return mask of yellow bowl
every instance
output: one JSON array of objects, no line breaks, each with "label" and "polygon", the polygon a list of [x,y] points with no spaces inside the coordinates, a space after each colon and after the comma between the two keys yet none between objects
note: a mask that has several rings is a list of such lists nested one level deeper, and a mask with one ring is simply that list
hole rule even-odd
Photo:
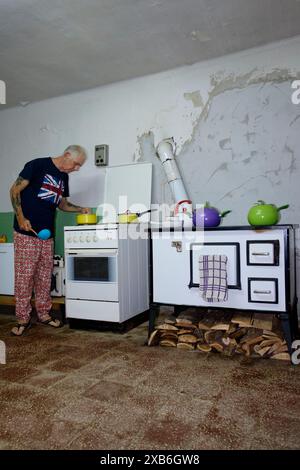
[{"label": "yellow bowl", "polygon": [[97,222],[97,215],[95,214],[79,214],[76,216],[76,220],[78,225],[89,224],[96,224]]},{"label": "yellow bowl", "polygon": [[119,214],[118,219],[119,223],[130,223],[137,220],[138,219],[138,215],[135,213],[125,213],[123,214]]}]

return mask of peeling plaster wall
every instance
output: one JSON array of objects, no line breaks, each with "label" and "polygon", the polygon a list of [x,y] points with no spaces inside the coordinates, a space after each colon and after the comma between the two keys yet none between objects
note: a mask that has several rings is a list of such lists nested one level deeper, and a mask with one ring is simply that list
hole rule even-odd
[{"label": "peeling plaster wall", "polygon": [[[176,158],[189,194],[195,204],[208,200],[221,210],[232,209],[232,213],[224,220],[224,224],[245,224],[249,207],[259,198],[279,205],[289,203],[289,210],[282,212],[281,223],[300,223],[300,182],[299,147],[300,105],[291,104],[291,82],[300,78],[300,37],[206,62],[83,92],[69,95],[0,112],[0,158],[1,166],[0,211],[11,211],[8,195],[9,187],[26,160],[49,154],[57,155],[69,144],[78,143],[86,147],[91,157],[80,173],[71,175],[71,200],[75,203],[96,206],[102,199],[104,170],[94,166],[94,145],[104,143],[109,145],[110,165],[150,160],[154,165],[153,202],[173,202],[161,165],[155,154],[155,147],[161,139],[173,136],[176,143]],[[298,239],[298,257],[300,257],[300,240]],[[9,83],[7,92],[9,101]]]}]

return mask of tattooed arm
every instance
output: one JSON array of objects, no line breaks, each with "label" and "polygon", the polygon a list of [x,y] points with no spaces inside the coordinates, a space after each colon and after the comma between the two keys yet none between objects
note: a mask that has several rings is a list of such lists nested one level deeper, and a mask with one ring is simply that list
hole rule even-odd
[{"label": "tattooed arm", "polygon": [[59,207],[60,210],[68,212],[77,212],[85,214],[87,214],[91,213],[91,209],[89,208],[84,208],[80,206],[75,205],[68,201],[67,198],[62,198],[62,199],[58,207]]},{"label": "tattooed arm", "polygon": [[12,186],[10,190],[10,196],[12,204],[20,229],[27,231],[31,230],[31,224],[29,220],[25,218],[22,210],[20,193],[29,185],[29,181],[19,176]]}]

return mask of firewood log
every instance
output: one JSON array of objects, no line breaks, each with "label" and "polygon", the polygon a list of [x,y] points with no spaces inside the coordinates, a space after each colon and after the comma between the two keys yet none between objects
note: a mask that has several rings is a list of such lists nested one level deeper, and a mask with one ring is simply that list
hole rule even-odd
[{"label": "firewood log", "polygon": [[[205,333],[205,337],[209,340],[207,342],[211,347],[219,352],[222,352],[224,348],[224,345],[222,341],[223,335],[222,331],[218,330],[214,331],[213,329],[212,331],[208,332]],[[209,335],[207,334],[210,333]]]},{"label": "firewood log", "polygon": [[236,329],[237,330],[231,333],[229,333],[227,331],[228,336],[233,339],[239,339],[246,335],[247,333],[247,329],[248,328],[244,327],[243,327]]},{"label": "firewood log", "polygon": [[236,348],[236,353],[239,354],[244,354],[245,352],[242,348],[242,346],[238,344]]},{"label": "firewood log", "polygon": [[210,352],[212,348],[211,347],[210,345],[202,343],[197,343],[197,349],[202,352]]},{"label": "firewood log", "polygon": [[177,344],[177,348],[179,349],[190,350],[194,350],[195,348],[195,344],[188,343],[182,342],[178,342]]},{"label": "firewood log", "polygon": [[177,345],[177,341],[169,339],[164,339],[159,342],[160,346],[171,347],[176,347]]},{"label": "firewood log", "polygon": [[273,314],[265,314],[255,313],[253,316],[253,327],[261,329],[270,330],[272,330],[273,316]]},{"label": "firewood log", "polygon": [[271,355],[278,354],[276,353],[284,352],[288,351],[288,349],[285,341],[281,341],[283,342],[275,342],[271,348],[270,347],[269,354]]},{"label": "firewood log", "polygon": [[191,321],[187,319],[185,319],[177,318],[176,321],[176,326],[179,327],[192,327],[193,325],[192,321]]},{"label": "firewood log", "polygon": [[282,352],[271,356],[270,358],[272,359],[276,359],[290,361],[290,357],[289,353],[285,352]]},{"label": "firewood log", "polygon": [[165,318],[165,323],[175,325],[176,321],[176,317],[172,316],[168,316],[170,317]]},{"label": "firewood log", "polygon": [[229,328],[228,329],[225,333],[225,336],[229,336],[234,334],[239,328],[238,324],[237,324],[230,322]]},{"label": "firewood log", "polygon": [[197,328],[196,327],[193,331],[193,335],[197,337],[197,340],[203,342],[204,340],[204,335],[203,331]]},{"label": "firewood log", "polygon": [[161,337],[168,336],[172,336],[176,338],[177,338],[178,334],[178,332],[173,330],[163,329],[164,330],[159,330],[160,334]]},{"label": "firewood log", "polygon": [[253,345],[259,343],[264,339],[262,335],[262,330],[257,330],[253,328],[252,330],[252,328],[250,329],[249,329],[246,335],[240,340],[240,344],[242,344],[246,343],[249,345]]},{"label": "firewood log", "polygon": [[205,342],[208,344],[213,341],[213,340],[215,337],[216,332],[211,330],[207,330],[206,332],[205,330],[204,336]]},{"label": "firewood log", "polygon": [[288,348],[286,344],[281,344],[283,345],[278,345],[278,347],[270,353],[272,354],[270,355],[274,355],[285,352],[288,352]]},{"label": "firewood log", "polygon": [[171,332],[165,331],[164,332],[160,334],[161,341],[162,340],[168,339],[177,341],[178,336],[177,335],[177,334],[170,331]]},{"label": "firewood log", "polygon": [[191,334],[194,330],[194,328],[182,328],[178,329],[177,335],[179,336],[185,334]]},{"label": "firewood log", "polygon": [[228,346],[230,343],[231,339],[229,337],[223,336],[222,339],[223,344],[226,346]]},{"label": "firewood log", "polygon": [[178,328],[176,326],[169,324],[164,323],[164,324],[159,325],[158,324],[157,329],[161,330],[165,330],[178,331]]},{"label": "firewood log", "polygon": [[254,346],[262,341],[263,337],[262,336],[258,336],[250,339],[249,339],[241,344],[242,350],[244,350],[247,357],[251,355],[251,351],[254,350]]},{"label": "firewood log", "polygon": [[260,345],[256,345],[258,344],[254,345],[254,350],[258,355],[262,357],[266,355],[270,349],[270,346],[260,347]]},{"label": "firewood log", "polygon": [[183,325],[184,323],[185,321],[186,323],[187,324],[193,324],[196,326],[198,322],[200,314],[199,311],[199,309],[193,308],[191,307],[180,313],[177,318],[177,322],[178,322]]},{"label": "firewood log", "polygon": [[198,329],[205,330],[209,331],[214,323],[214,319],[213,318],[209,318],[205,317],[207,318],[202,318],[198,323]]},{"label": "firewood log", "polygon": [[192,343],[192,344],[197,342],[198,338],[195,336],[191,334],[183,334],[185,335],[181,335],[178,337],[178,341],[184,343]]},{"label": "firewood log", "polygon": [[281,345],[281,340],[277,337],[272,338],[274,339],[265,339],[257,346],[261,349],[267,346],[271,347],[272,346],[276,343],[278,343],[278,341]]},{"label": "firewood log", "polygon": [[262,331],[254,328],[249,328],[247,334],[242,337],[239,343],[246,356],[249,357],[251,356],[251,352],[255,349],[253,349],[255,344],[258,344],[263,340]]},{"label": "firewood log", "polygon": [[[231,356],[235,353],[237,346],[237,342],[235,339],[229,338],[224,338],[223,336],[222,340],[224,345],[223,352],[226,356]],[[225,339],[225,344],[224,342]]]},{"label": "firewood log", "polygon": [[228,331],[230,326],[232,315],[231,313],[227,312],[218,312],[218,310],[214,316],[215,320],[215,322],[210,329],[215,330],[221,330]]},{"label": "firewood log", "polygon": [[250,345],[246,343],[242,345],[241,344],[241,349],[245,354],[248,358],[251,354]]},{"label": "firewood log", "polygon": [[263,336],[274,337],[274,336],[277,337],[277,334],[274,332],[270,330],[265,330],[264,328],[263,332]]},{"label": "firewood log", "polygon": [[217,342],[213,342],[211,343],[210,344],[211,348],[214,349],[219,352],[223,352],[224,348],[223,345]]},{"label": "firewood log", "polygon": [[248,314],[235,313],[232,318],[230,322],[239,324],[240,327],[248,327],[248,328],[252,326],[253,320],[252,315]]},{"label": "firewood log", "polygon": [[160,337],[159,330],[154,330],[151,334],[148,340],[148,346],[153,346],[158,344],[159,340],[159,335]]}]

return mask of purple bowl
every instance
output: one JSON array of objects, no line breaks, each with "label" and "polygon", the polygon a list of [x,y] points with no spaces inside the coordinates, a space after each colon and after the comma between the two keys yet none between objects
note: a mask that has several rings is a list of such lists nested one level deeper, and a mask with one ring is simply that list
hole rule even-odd
[{"label": "purple bowl", "polygon": [[221,220],[221,216],[217,210],[217,209],[209,207],[205,207],[203,208],[194,210],[193,213],[193,222],[194,226],[199,227],[216,227],[220,224]]}]

